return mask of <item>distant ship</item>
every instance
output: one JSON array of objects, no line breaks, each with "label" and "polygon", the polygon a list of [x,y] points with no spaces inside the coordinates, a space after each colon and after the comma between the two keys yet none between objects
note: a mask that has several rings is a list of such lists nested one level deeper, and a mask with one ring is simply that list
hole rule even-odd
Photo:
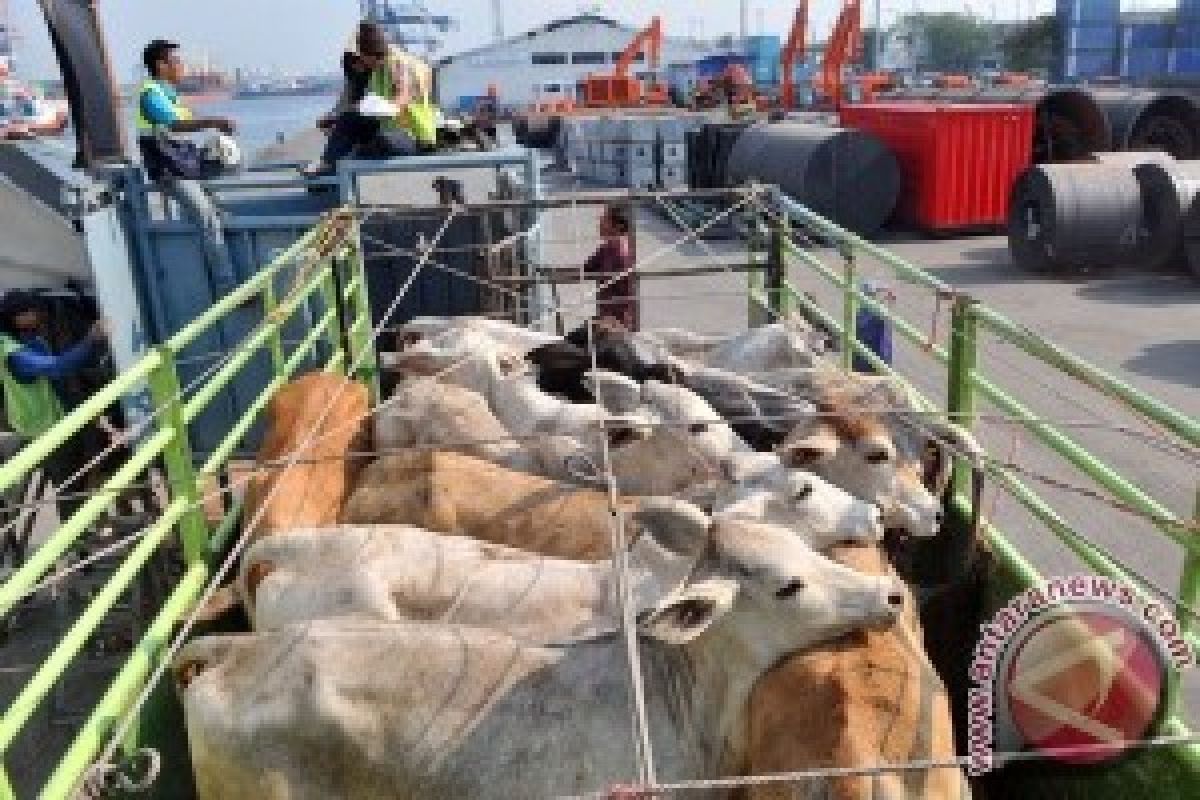
[{"label": "distant ship", "polygon": [[179,92],[188,102],[195,103],[217,102],[232,97],[234,89],[233,82],[227,74],[214,66],[206,58],[200,65],[187,65],[184,77],[177,86]]},{"label": "distant ship", "polygon": [[286,97],[319,96],[334,94],[338,91],[339,82],[326,79],[304,78],[272,79],[243,81],[236,90],[235,97],[242,99],[249,99],[265,97]]},{"label": "distant ship", "polygon": [[61,135],[67,127],[69,118],[67,104],[60,100],[49,100],[39,88],[0,74],[0,139],[26,139]]}]

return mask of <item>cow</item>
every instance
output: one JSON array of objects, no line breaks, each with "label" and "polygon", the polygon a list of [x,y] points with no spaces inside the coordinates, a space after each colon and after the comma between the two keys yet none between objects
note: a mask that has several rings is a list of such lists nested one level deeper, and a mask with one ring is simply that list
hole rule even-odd
[{"label": "cow", "polygon": [[[563,342],[549,344],[530,352],[525,358],[538,368],[538,384],[544,390],[576,403],[596,402],[596,398],[584,378],[588,371],[597,368],[623,375],[640,383],[650,380],[670,383],[679,381],[679,365],[667,350],[651,340],[630,333],[614,320],[602,319],[582,326],[571,332]],[[595,353],[590,347],[594,341]]]},{"label": "cow", "polygon": [[[607,558],[612,554],[612,508],[607,493],[507,470],[490,463],[456,453],[425,451],[383,457],[366,467],[340,518],[342,523],[412,525],[432,531],[473,537],[550,556],[590,561]],[[882,532],[877,508],[854,500],[843,491],[811,475],[801,485],[783,485],[793,493],[773,503],[762,501],[762,515],[742,514],[749,519],[784,525],[818,549],[843,541],[875,542]],[[622,497],[616,500],[618,512],[638,507],[638,498]]]},{"label": "cow", "polygon": [[266,408],[266,434],[257,456],[258,468],[253,472],[247,486],[243,516],[252,537],[260,537],[295,527],[335,524],[362,463],[352,455],[365,450],[369,439],[369,396],[365,385],[335,374],[316,372],[300,376],[279,389]]},{"label": "cow", "polygon": [[390,452],[402,448],[433,446],[464,453],[523,472],[536,472],[538,465],[529,447],[513,438],[491,411],[482,395],[459,386],[426,378],[408,380],[398,386],[392,397],[374,416],[374,445],[378,452]]},{"label": "cow", "polygon": [[536,331],[501,320],[484,317],[426,317],[415,318],[400,326],[398,336],[402,345],[406,346],[425,340],[444,346],[451,343],[462,341],[461,337],[467,332],[490,339],[495,345],[521,357],[533,349],[562,340],[559,336]]},{"label": "cow", "polygon": [[[306,800],[310,798],[442,797],[503,798],[573,795],[596,790],[634,775],[636,740],[630,729],[628,663],[625,642],[613,634],[535,645],[488,627],[422,622],[380,622],[342,619],[308,621],[275,632],[205,637],[187,645],[172,665],[182,699],[199,797]],[[865,575],[823,557],[789,532],[772,526],[747,527],[715,522],[683,580],[638,618],[637,630],[649,732],[660,779],[715,778],[746,761],[746,702],[757,680],[781,659],[857,629],[892,627],[904,603],[903,585],[894,578]]]},{"label": "cow", "polygon": [[[910,593],[898,624],[889,630],[854,632],[815,649],[786,658],[759,681],[751,696],[746,761],[738,767],[742,773],[757,775],[830,768],[862,768],[919,761],[952,761],[956,756],[951,713],[946,689],[923,650],[921,628]],[[883,771],[873,775],[821,777],[798,782],[762,785],[744,789],[743,800],[798,800],[817,797],[830,800],[964,800],[971,795],[964,776],[957,768],[926,770]],[[894,575],[879,548],[835,548],[828,553],[834,559],[866,574]]]},{"label": "cow", "polygon": [[644,340],[656,343],[673,356],[696,364],[743,374],[784,369],[813,367],[826,347],[825,336],[797,318],[754,327],[735,335],[707,336],[674,329],[652,330],[637,335]]},{"label": "cow", "polygon": [[[409,619],[496,627],[531,641],[563,640],[613,630],[618,625],[611,561],[593,562],[559,559],[471,538],[435,533],[406,525],[342,525],[333,530],[322,528],[296,529],[253,544],[244,555],[235,589],[256,630],[274,630],[295,622],[341,616],[357,616],[390,621]],[[682,582],[708,537],[711,519],[696,507],[670,498],[646,498],[625,521],[631,536],[627,551],[631,591],[637,610],[648,610],[646,603]]]}]

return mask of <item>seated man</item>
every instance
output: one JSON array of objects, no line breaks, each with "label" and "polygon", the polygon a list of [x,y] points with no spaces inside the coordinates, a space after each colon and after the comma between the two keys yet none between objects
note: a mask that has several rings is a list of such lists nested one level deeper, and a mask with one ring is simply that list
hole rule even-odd
[{"label": "seated man", "polygon": [[597,282],[596,316],[601,319],[608,318],[616,320],[628,331],[638,331],[639,320],[638,285],[630,236],[632,228],[627,211],[620,205],[608,205],[600,219],[598,231],[603,243],[584,263],[584,276]]},{"label": "seated man", "polygon": [[[349,49],[343,55],[344,87],[333,112],[320,120],[317,125],[330,133],[321,159],[305,168],[304,174],[308,176],[332,174],[338,161],[348,157],[383,158],[411,155],[433,149],[437,144],[436,110],[431,100],[432,73],[428,65],[419,58],[389,43],[385,31],[374,23],[360,23]],[[372,105],[383,105],[381,110],[368,109],[363,105],[364,98]]]},{"label": "seated man", "polygon": [[236,285],[234,269],[225,244],[220,213],[206,191],[197,181],[216,177],[227,170],[224,164],[206,156],[201,148],[190,142],[172,135],[214,130],[228,136],[234,133],[234,124],[226,118],[198,118],[181,101],[176,87],[185,75],[185,67],[177,52],[178,44],[159,39],[151,42],[143,51],[143,60],[149,76],[138,94],[137,125],[139,147],[148,176],[159,184],[166,194],[177,202],[185,215],[202,227],[205,253],[217,293],[227,291]]}]

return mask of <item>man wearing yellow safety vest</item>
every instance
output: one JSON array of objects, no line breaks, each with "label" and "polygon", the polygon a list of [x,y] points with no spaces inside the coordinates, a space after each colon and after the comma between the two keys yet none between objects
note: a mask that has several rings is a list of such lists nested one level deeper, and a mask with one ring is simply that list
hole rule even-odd
[{"label": "man wearing yellow safety vest", "polygon": [[234,269],[225,243],[220,212],[210,195],[198,181],[214,178],[228,171],[229,165],[194,143],[176,135],[215,130],[227,137],[234,133],[234,124],[228,118],[198,118],[181,100],[176,87],[185,76],[185,67],[178,54],[179,45],[157,38],[143,50],[143,61],[149,77],[139,89],[136,116],[138,140],[144,166],[149,176],[179,205],[186,217],[200,226],[214,290],[219,294],[232,288],[236,283]]},{"label": "man wearing yellow safety vest", "polygon": [[[9,290],[0,299],[0,396],[3,400],[2,430],[10,431],[0,439],[0,455],[6,460],[21,447],[45,433],[63,418],[64,410],[54,382],[72,376],[88,366],[101,350],[108,337],[108,324],[103,320],[95,323],[87,336],[61,354],[52,353],[43,335],[46,319],[44,310],[35,293],[22,290]],[[73,439],[57,447],[41,464],[42,473],[60,490],[88,459]],[[77,499],[59,503],[60,518],[65,519],[80,505]],[[111,435],[116,432],[106,422],[101,425]]]},{"label": "man wearing yellow safety vest", "polygon": [[329,137],[321,159],[303,170],[309,176],[333,173],[338,161],[351,156],[362,158],[386,158],[417,154],[435,149],[437,141],[438,110],[432,101],[432,70],[423,60],[390,43],[383,29],[375,23],[362,22],[342,58],[346,83],[333,112],[320,119],[318,126],[328,131]]}]

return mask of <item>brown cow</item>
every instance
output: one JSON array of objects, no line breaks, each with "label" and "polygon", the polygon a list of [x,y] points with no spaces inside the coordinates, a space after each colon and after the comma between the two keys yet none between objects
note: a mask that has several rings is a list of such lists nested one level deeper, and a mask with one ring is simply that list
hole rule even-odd
[{"label": "brown cow", "polygon": [[606,493],[512,471],[489,462],[456,453],[425,450],[380,458],[365,468],[340,520],[352,524],[409,524],[437,532],[464,535],[554,557],[582,560],[599,560],[611,556],[611,509]]},{"label": "brown cow", "polygon": [[[256,469],[247,487],[243,518],[252,528],[251,537],[256,538],[297,527],[335,525],[361,466],[347,454],[364,450],[369,440],[369,400],[366,386],[340,375],[314,371],[283,385],[267,406],[267,431],[257,457],[258,464],[270,463],[269,467]],[[294,455],[297,463],[287,466]]]},{"label": "brown cow", "polygon": [[[852,633],[812,651],[791,656],[758,681],[750,702],[748,748],[742,774],[760,775],[831,767],[867,767],[924,760],[952,760],[956,755],[949,700],[944,687],[924,652],[920,625],[910,596],[900,623],[889,630]],[[970,794],[960,769],[884,772],[877,775],[825,778],[799,783],[770,784],[746,789],[744,800],[796,800],[818,796],[832,800],[869,800],[881,798],[909,798],[913,800],[960,800]],[[837,548],[828,553],[836,560],[867,574],[891,574],[891,570],[879,548]]]}]

